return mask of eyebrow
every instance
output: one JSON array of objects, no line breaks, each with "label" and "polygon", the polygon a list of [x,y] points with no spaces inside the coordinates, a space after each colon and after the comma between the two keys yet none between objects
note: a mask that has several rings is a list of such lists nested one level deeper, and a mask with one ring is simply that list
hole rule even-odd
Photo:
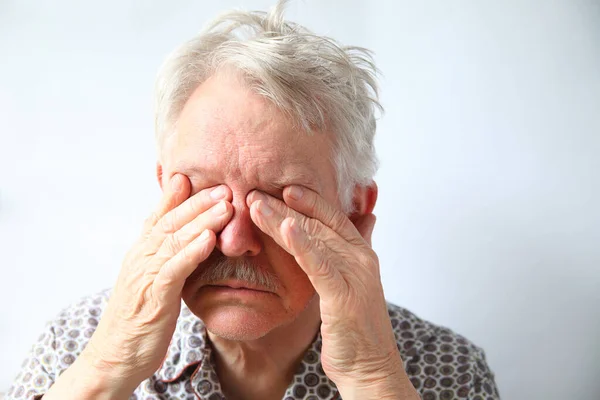
[{"label": "eyebrow", "polygon": [[[310,173],[301,173],[295,174],[285,177],[278,177],[267,182],[264,183],[269,189],[276,190],[283,190],[286,186],[295,185],[303,186],[320,194],[322,188],[314,178],[318,175],[311,168]],[[185,174],[192,173],[209,178],[211,177],[206,174],[206,171],[192,165],[188,166],[177,166],[175,169]]]}]

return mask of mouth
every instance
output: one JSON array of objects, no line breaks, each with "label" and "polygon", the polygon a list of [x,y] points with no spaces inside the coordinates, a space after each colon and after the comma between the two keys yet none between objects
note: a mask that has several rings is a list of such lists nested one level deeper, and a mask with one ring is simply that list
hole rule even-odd
[{"label": "mouth", "polygon": [[259,292],[269,293],[273,293],[273,292],[263,287],[256,285],[252,284],[248,282],[236,280],[228,280],[230,281],[217,282],[211,283],[204,286],[207,287],[220,288],[244,291],[247,290]]}]

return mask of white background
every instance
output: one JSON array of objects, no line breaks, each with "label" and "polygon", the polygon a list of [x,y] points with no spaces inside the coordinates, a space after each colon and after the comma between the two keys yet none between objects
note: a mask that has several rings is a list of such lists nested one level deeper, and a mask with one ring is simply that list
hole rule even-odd
[{"label": "white background", "polygon": [[[600,162],[600,2],[591,0],[417,1],[303,0],[290,3],[287,16],[345,43],[372,47],[384,76],[381,81],[386,112],[379,125],[377,145],[381,160],[376,241],[387,298],[436,323],[448,326],[485,348],[503,399],[596,399],[600,397]],[[151,93],[156,70],[167,53],[219,12],[233,6],[266,10],[273,1],[107,0],[101,2],[0,0],[0,368],[0,389],[7,389],[26,353],[47,320],[72,301],[113,284],[124,255],[160,194],[155,178]]]}]

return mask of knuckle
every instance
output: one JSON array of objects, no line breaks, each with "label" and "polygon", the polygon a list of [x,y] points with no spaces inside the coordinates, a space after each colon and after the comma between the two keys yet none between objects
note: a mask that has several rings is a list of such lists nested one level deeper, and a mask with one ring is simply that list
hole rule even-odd
[{"label": "knuckle", "polygon": [[205,211],[218,202],[218,201],[213,199],[210,194],[214,187],[210,187],[201,190],[190,198],[189,204],[191,211],[195,214],[199,214]]},{"label": "knuckle", "polygon": [[336,231],[343,226],[344,222],[343,218],[346,217],[345,216],[333,208],[320,197],[316,194],[312,194],[310,202],[310,208],[314,215],[323,220],[325,224],[332,227]]},{"label": "knuckle", "polygon": [[154,226],[155,226],[159,219],[159,218],[156,212],[153,212],[144,220],[143,225],[143,232],[146,233],[152,230]]},{"label": "knuckle", "polygon": [[204,229],[196,229],[196,226],[188,226],[183,229],[179,230],[176,234],[179,243],[181,248],[185,247],[188,243],[192,242],[202,231]]},{"label": "knuckle", "polygon": [[[314,246],[317,251],[321,254],[325,255],[326,254],[330,254],[330,250],[324,241],[316,239],[312,241],[314,241]],[[331,259],[331,257],[322,257],[323,262],[329,262]]]},{"label": "knuckle", "polygon": [[304,251],[313,253],[320,258],[321,263],[327,262],[328,258],[326,257],[322,257],[323,254],[327,254],[326,252],[327,248],[323,241],[319,239],[316,235],[308,234],[307,239],[304,244]]},{"label": "knuckle", "polygon": [[181,248],[180,243],[181,245],[180,240],[177,235],[173,234],[169,234],[166,238],[163,244],[163,245],[167,251],[168,250],[171,254],[175,254],[178,253],[180,248]]},{"label": "knuckle", "polygon": [[330,220],[331,220],[331,224],[334,230],[337,232],[341,231],[343,229],[347,222],[347,217],[343,214],[341,212],[335,211],[331,217]]},{"label": "knuckle", "polygon": [[322,224],[315,220],[306,218],[303,222],[303,227],[304,229],[308,234],[310,237],[319,236],[323,231],[324,226]]},{"label": "knuckle", "polygon": [[312,236],[315,234],[314,229],[314,224],[311,224],[309,219],[307,218],[299,218],[300,226],[301,229],[309,235]]},{"label": "knuckle", "polygon": [[312,240],[313,242],[313,239],[309,237],[309,238],[301,243],[300,249],[301,253],[305,254],[309,253],[312,249],[313,245]]},{"label": "knuckle", "polygon": [[144,222],[146,226],[151,226],[155,224],[159,219],[158,215],[156,212],[152,212],[145,220]]},{"label": "knuckle", "polygon": [[175,212],[173,209],[173,212],[169,213],[162,218],[160,219],[158,224],[160,229],[165,233],[173,233],[175,230]]},{"label": "knuckle", "polygon": [[194,214],[198,214],[206,207],[203,207],[209,197],[208,197],[206,190],[206,188],[190,198],[189,205],[190,211]]},{"label": "knuckle", "polygon": [[318,197],[315,193],[311,193],[311,194],[309,197],[308,204],[309,208],[312,212],[316,212],[320,211],[319,207],[320,207],[318,199]]},{"label": "knuckle", "polygon": [[155,284],[161,286],[169,286],[173,284],[177,280],[174,271],[174,267],[173,263],[166,263],[162,268],[158,279],[157,279]]},{"label": "knuckle", "polygon": [[194,258],[192,253],[188,247],[184,247],[181,251],[180,254],[180,258],[183,263],[189,263],[193,262],[193,258]]},{"label": "knuckle", "polygon": [[321,260],[317,265],[316,269],[315,270],[315,274],[318,276],[326,278],[331,276],[332,270],[331,263],[326,259],[321,259]]}]

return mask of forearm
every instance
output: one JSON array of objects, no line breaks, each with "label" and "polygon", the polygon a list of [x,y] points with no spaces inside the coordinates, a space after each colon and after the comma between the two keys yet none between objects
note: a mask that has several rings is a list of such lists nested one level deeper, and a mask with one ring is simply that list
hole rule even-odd
[{"label": "forearm", "polygon": [[79,357],[68,369],[64,371],[43,397],[44,400],[65,400],[69,399],[86,400],[128,400],[137,386],[137,385],[120,381],[97,369],[83,357]]}]

